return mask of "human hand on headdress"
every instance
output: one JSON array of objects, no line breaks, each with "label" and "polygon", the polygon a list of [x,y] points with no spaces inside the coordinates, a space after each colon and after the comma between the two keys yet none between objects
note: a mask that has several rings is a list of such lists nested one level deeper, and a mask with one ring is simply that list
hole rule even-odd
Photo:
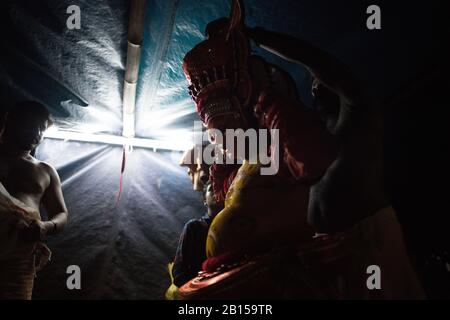
[{"label": "human hand on headdress", "polygon": [[250,39],[258,46],[260,46],[264,38],[264,34],[268,31],[262,27],[256,26],[258,27],[249,27],[245,25],[244,24],[242,30],[246,37]]}]

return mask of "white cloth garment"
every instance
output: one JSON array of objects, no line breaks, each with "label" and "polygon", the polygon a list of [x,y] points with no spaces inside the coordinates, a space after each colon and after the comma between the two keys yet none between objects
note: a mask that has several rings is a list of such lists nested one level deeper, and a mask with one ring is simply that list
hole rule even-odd
[{"label": "white cloth garment", "polygon": [[27,243],[21,240],[20,235],[21,228],[25,227],[35,220],[40,220],[40,214],[35,210],[27,206],[19,200],[10,195],[0,182],[0,299],[31,299],[31,297],[35,274],[50,260],[51,252],[46,245],[40,242],[32,243]]}]

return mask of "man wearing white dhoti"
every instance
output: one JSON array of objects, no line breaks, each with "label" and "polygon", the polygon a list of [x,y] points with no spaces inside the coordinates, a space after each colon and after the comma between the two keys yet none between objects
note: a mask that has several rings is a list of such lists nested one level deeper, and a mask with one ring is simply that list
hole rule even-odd
[{"label": "man wearing white dhoti", "polygon": [[[0,138],[0,299],[31,299],[35,274],[48,260],[50,256],[50,251],[42,242],[46,236],[60,232],[66,224],[68,215],[61,188],[60,179],[55,169],[51,166],[34,158],[31,154],[42,140],[44,131],[51,123],[48,111],[44,106],[36,102],[26,102],[16,105],[6,116]],[[49,221],[42,221],[39,212],[41,205],[46,209]]]}]

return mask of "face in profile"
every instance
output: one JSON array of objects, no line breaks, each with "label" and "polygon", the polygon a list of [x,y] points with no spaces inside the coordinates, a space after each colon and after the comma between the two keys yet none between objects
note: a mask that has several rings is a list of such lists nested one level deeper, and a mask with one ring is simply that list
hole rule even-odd
[{"label": "face in profile", "polygon": [[235,130],[240,128],[245,130],[246,128],[245,123],[241,117],[234,114],[222,114],[224,115],[219,115],[209,120],[207,126],[208,129],[216,129],[221,131],[223,135],[225,135],[226,129],[231,129]]},{"label": "face in profile", "polygon": [[208,169],[203,166],[199,164],[195,164],[188,166],[188,174],[191,179],[191,181],[193,185],[193,189],[196,191],[203,191],[205,186],[205,185],[209,179],[209,174]]},{"label": "face in profile", "polygon": [[19,119],[15,118],[12,120],[7,121],[6,129],[5,132],[7,140],[21,150],[26,151],[30,151],[36,148],[42,141],[44,133],[48,126],[48,120],[37,119],[30,116],[24,115]]},{"label": "face in profile", "polygon": [[206,183],[205,192],[205,203],[206,205],[209,209],[209,213],[213,216],[220,212],[223,208],[223,203],[218,203],[215,198],[214,195],[213,187],[211,182]]},{"label": "face in profile", "polygon": [[[218,144],[222,148],[227,148],[226,130],[229,129],[234,130],[239,129],[248,130],[247,126],[243,118],[234,114],[223,114],[225,115],[220,115],[210,119],[207,125],[207,129],[213,129],[217,130],[221,132],[221,141],[215,136],[214,131],[210,132],[210,139],[212,144]],[[237,147],[237,143],[234,143],[235,148]],[[236,150],[234,150],[234,155],[236,155]],[[227,150],[228,152],[232,152],[232,150]]]}]

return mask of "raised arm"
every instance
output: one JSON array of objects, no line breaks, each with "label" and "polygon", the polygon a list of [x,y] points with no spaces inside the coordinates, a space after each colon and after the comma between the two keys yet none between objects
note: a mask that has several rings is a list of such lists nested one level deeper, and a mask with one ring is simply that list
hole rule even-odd
[{"label": "raised arm", "polygon": [[352,75],[349,69],[329,54],[322,50],[307,42],[289,35],[266,30],[262,28],[258,27],[256,28],[246,28],[246,33],[256,44],[272,53],[277,55],[289,61],[302,65],[317,79],[323,84],[342,98],[347,105],[358,105],[361,98],[361,92],[357,82]]}]

